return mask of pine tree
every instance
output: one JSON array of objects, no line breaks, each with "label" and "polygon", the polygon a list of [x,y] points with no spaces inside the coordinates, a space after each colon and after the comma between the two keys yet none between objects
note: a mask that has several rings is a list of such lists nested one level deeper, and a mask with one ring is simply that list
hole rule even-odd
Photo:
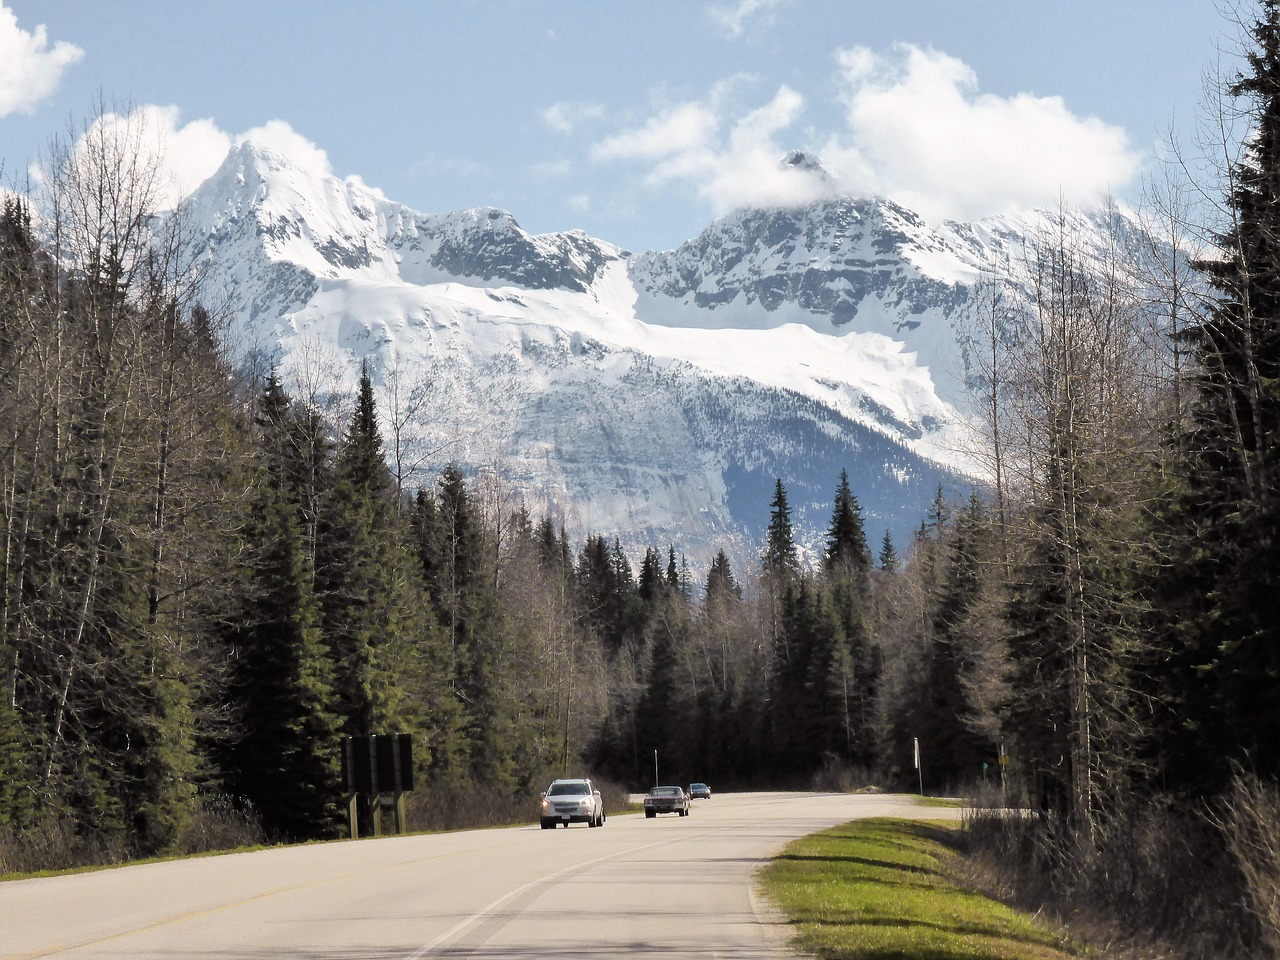
[{"label": "pine tree", "polygon": [[6,196],[0,216],[0,422],[7,450],[0,473],[4,494],[0,507],[0,519],[3,523],[3,547],[0,551],[0,825],[23,826],[36,807],[38,761],[29,727],[17,706],[19,702],[21,628],[23,599],[28,592],[23,562],[28,551],[22,533],[25,510],[22,503],[43,498],[33,487],[33,478],[21,477],[19,465],[25,459],[16,441],[24,418],[22,374],[24,354],[19,322],[25,313],[42,308],[34,280],[37,247],[31,232],[29,207],[19,197]]},{"label": "pine tree", "polygon": [[432,777],[446,779],[461,775],[469,768],[468,721],[459,687],[459,647],[454,624],[449,613],[454,607],[450,592],[453,582],[453,555],[435,492],[424,488],[417,491],[410,514],[411,541],[433,620],[442,626],[422,639],[418,651],[423,681],[415,699],[421,715],[424,734],[424,755],[429,757]]},{"label": "pine tree", "polygon": [[0,828],[23,829],[32,821],[38,808],[38,785],[35,777],[34,756],[27,743],[26,732],[17,712],[6,697],[0,699]]},{"label": "pine tree", "polygon": [[637,742],[647,757],[656,749],[669,769],[679,769],[678,755],[682,750],[689,724],[678,690],[677,675],[680,666],[678,647],[681,641],[668,622],[659,622],[652,641],[652,656],[642,696],[636,707],[635,734]]},{"label": "pine tree", "polygon": [[642,648],[646,615],[629,561],[616,538],[611,546],[603,536],[589,536],[580,555],[578,566],[578,593],[589,623],[611,658],[624,650],[634,658]]},{"label": "pine tree", "polygon": [[1245,760],[1258,774],[1280,774],[1280,700],[1274,694],[1280,683],[1280,571],[1280,3],[1264,0],[1252,29],[1253,47],[1246,52],[1247,69],[1227,88],[1238,112],[1248,118],[1252,133],[1242,158],[1229,169],[1231,224],[1220,239],[1221,255],[1199,264],[1219,295],[1207,316],[1184,331],[1197,360],[1189,430],[1177,438],[1181,486],[1172,517],[1179,531],[1169,546],[1170,575],[1163,579],[1163,608],[1170,613],[1168,629],[1181,641],[1170,665],[1171,682],[1163,694],[1175,704],[1172,729],[1165,731],[1177,780],[1216,789],[1227,779],[1230,762]]},{"label": "pine tree", "polygon": [[576,567],[577,592],[580,603],[588,622],[606,650],[613,656],[622,647],[623,639],[618,628],[620,619],[620,599],[616,567],[612,560],[608,543],[602,535],[589,535],[584,542]]},{"label": "pine tree", "polygon": [[815,678],[825,673],[821,653],[829,644],[827,617],[810,577],[804,576],[787,589],[782,599],[780,633],[775,645],[769,695],[768,710],[772,764],[781,776],[794,777],[815,769],[820,755],[820,747],[814,733],[823,723],[825,683],[814,684]]},{"label": "pine tree", "polygon": [[337,455],[333,492],[324,500],[317,528],[316,586],[322,609],[323,629],[334,660],[336,690],[344,735],[359,736],[391,732],[410,721],[414,706],[405,697],[424,681],[415,673],[420,661],[414,649],[432,635],[433,625],[425,613],[419,573],[407,550],[407,533],[400,525],[392,478],[383,456],[370,377],[363,371],[355,411]]},{"label": "pine tree", "polygon": [[762,564],[765,575],[783,584],[794,582],[799,576],[799,561],[794,539],[790,510],[785,489],[780,478],[776,480],[774,497],[771,503],[771,512]]},{"label": "pine tree", "polygon": [[973,669],[972,643],[967,621],[977,602],[982,588],[980,569],[983,548],[984,518],[982,503],[975,494],[956,520],[954,534],[950,542],[944,578],[935,605],[925,664],[928,706],[920,732],[921,740],[929,742],[931,759],[927,776],[935,787],[956,787],[977,780],[982,760],[995,755],[995,747],[974,731],[974,711],[965,687]]},{"label": "pine tree", "polygon": [[866,540],[860,506],[849,488],[847,471],[842,469],[835,499],[831,523],[827,535],[827,544],[824,556],[824,567],[829,572],[837,569],[865,577],[870,568],[870,553]]},{"label": "pine tree", "polygon": [[741,600],[741,589],[734,579],[730,562],[723,549],[719,549],[708,570],[705,587],[705,593],[709,604],[719,600],[731,598],[735,600]]},{"label": "pine tree", "polygon": [[639,597],[647,604],[652,602],[660,596],[663,584],[663,574],[658,554],[655,548],[648,547],[642,564],[638,585]]},{"label": "pine tree", "polygon": [[886,529],[878,557],[879,568],[888,574],[898,573],[899,561],[892,539],[890,531]]},{"label": "pine tree", "polygon": [[332,666],[320,630],[320,610],[312,589],[313,576],[302,524],[302,491],[297,488],[294,437],[297,425],[279,381],[272,372],[262,396],[258,424],[262,452],[253,489],[257,492],[245,534],[246,547],[239,593],[241,605],[228,630],[233,666],[232,694],[239,711],[241,734],[222,757],[227,789],[251,802],[270,834],[297,841],[332,835],[336,824],[338,784],[338,728]]},{"label": "pine tree", "polygon": [[821,741],[826,754],[866,766],[874,756],[873,709],[876,693],[877,672],[867,622],[871,598],[871,560],[859,504],[849,488],[847,471],[842,470],[835,497],[823,563],[828,621],[818,639],[825,645],[816,655],[817,671],[813,682],[820,688]]},{"label": "pine tree", "polygon": [[489,561],[492,556],[488,530],[458,468],[451,466],[444,471],[439,482],[439,500],[442,564],[436,590],[440,620],[449,643],[456,674],[456,690],[463,717],[470,775],[496,789],[509,791],[514,788],[515,714],[519,708],[506,694],[512,679],[509,671],[506,641]]},{"label": "pine tree", "polygon": [[926,520],[922,522],[921,533],[929,531],[934,539],[940,538],[943,531],[951,521],[952,512],[951,507],[946,498],[943,488],[939,485],[927,513]]}]

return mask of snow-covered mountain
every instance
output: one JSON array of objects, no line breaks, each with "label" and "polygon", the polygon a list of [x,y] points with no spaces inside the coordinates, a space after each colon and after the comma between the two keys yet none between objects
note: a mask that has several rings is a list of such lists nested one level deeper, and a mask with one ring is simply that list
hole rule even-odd
[{"label": "snow-covered mountain", "polygon": [[[244,142],[186,202],[218,292],[224,293],[240,350],[275,362],[302,389],[318,389],[333,363],[349,387],[366,358],[382,382],[399,384],[382,395],[384,417],[401,420],[407,461],[419,464],[423,481],[447,462],[490,475],[496,493],[563,520],[570,532],[617,534],[631,550],[671,544],[697,564],[724,546],[743,563],[766,524],[775,478],[783,478],[800,533],[818,543],[841,469],[847,469],[874,544],[888,528],[898,543],[918,524],[937,486],[962,483],[964,432],[957,404],[962,394],[953,325],[979,275],[1011,257],[1026,224],[1007,220],[932,229],[914,214],[886,200],[838,198],[795,210],[745,210],[721,220],[674,251],[633,254],[577,231],[532,237],[505,211],[483,208],[433,215],[416,212],[355,181],[309,174],[278,153]],[[815,162],[793,153],[790,164]]]}]

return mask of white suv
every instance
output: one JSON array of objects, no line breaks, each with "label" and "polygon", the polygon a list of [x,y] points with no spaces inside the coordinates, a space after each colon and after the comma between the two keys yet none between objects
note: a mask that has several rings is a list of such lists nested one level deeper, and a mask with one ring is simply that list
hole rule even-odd
[{"label": "white suv", "polygon": [[573,822],[585,822],[592,828],[604,825],[606,818],[602,796],[589,779],[555,779],[541,798],[540,822],[542,829],[553,829],[559,823],[564,823],[566,827]]}]

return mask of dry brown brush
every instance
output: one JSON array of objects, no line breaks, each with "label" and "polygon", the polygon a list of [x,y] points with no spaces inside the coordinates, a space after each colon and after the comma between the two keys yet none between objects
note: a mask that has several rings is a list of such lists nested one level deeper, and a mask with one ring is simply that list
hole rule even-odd
[{"label": "dry brown brush", "polygon": [[1248,908],[1257,922],[1260,938],[1270,957],[1280,957],[1280,785],[1266,782],[1254,775],[1241,772],[1236,775],[1222,805],[1222,814],[1219,823],[1244,883]]},{"label": "dry brown brush", "polygon": [[[973,884],[1020,909],[1050,914],[1082,940],[1103,948],[1113,960],[1261,960],[1279,955],[1267,949],[1259,920],[1247,906],[1253,893],[1241,860],[1215,818],[1160,799],[1097,818],[1092,845],[1062,817],[1001,810],[977,810],[968,818],[963,838]],[[1252,840],[1260,840],[1264,825],[1255,817],[1244,830]],[[1271,840],[1280,821],[1270,820]],[[1250,805],[1251,817],[1259,807]]]}]

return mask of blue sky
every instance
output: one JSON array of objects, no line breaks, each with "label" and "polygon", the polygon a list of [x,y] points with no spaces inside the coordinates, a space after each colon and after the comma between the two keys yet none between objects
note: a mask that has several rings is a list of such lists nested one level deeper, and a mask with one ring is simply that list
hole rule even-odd
[{"label": "blue sky", "polygon": [[531,233],[576,228],[633,250],[671,248],[738,205],[802,201],[833,186],[781,172],[777,160],[793,147],[820,154],[840,192],[885,194],[934,218],[971,218],[1025,205],[1091,201],[1104,191],[1134,197],[1165,133],[1192,128],[1203,75],[1238,33],[1212,0],[431,0],[0,0],[0,157],[6,182],[18,179],[51,138],[90,116],[97,96],[143,114],[164,150],[177,195],[213,170],[231,144],[246,136],[287,148],[341,177],[353,176],[422,212],[491,205],[508,209]]}]

